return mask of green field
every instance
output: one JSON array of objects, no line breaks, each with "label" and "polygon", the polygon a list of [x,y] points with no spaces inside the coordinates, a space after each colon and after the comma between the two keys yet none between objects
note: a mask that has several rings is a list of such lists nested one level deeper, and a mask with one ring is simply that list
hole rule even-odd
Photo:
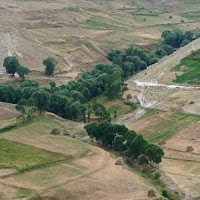
[{"label": "green field", "polygon": [[195,12],[191,13],[185,13],[181,14],[182,17],[192,20],[199,22],[200,22],[200,12]]},{"label": "green field", "polygon": [[89,21],[86,23],[85,24],[89,26],[101,27],[110,29],[114,29],[125,30],[126,28],[113,25],[102,22],[96,21]]},{"label": "green field", "polygon": [[172,82],[179,83],[183,83],[196,84],[200,84],[200,50],[198,50],[182,60],[181,61],[179,65],[175,66],[172,70],[173,71],[180,71],[182,66],[188,67],[187,68],[187,69],[183,71],[183,74],[179,76],[177,76],[175,80]]},{"label": "green field", "polygon": [[100,103],[104,105],[109,112],[110,110],[111,116],[112,117],[114,117],[114,112],[117,111],[117,117],[123,116],[123,115],[128,113],[132,110],[130,106],[128,105],[124,105],[124,101],[119,99],[115,99],[111,100],[107,98],[108,97],[102,95],[98,97],[93,99],[93,100],[88,103],[86,103],[91,105],[95,102]]},{"label": "green field", "polygon": [[67,160],[72,158],[72,156],[52,152],[42,149],[37,148],[29,145],[26,145],[15,142],[9,141],[5,139],[0,139],[0,168],[16,168],[18,171],[22,171],[30,169],[44,165],[55,163],[55,162]]},{"label": "green field", "polygon": [[[193,122],[199,122],[200,120],[200,116],[191,114],[187,114],[176,112],[163,112],[152,109],[151,109],[147,111],[147,112],[144,116],[137,121],[133,123],[129,129],[131,129],[131,127],[136,127],[140,127],[139,133],[143,135],[145,139],[146,139],[150,142],[154,143],[159,141],[161,139],[167,139],[169,138],[179,130],[185,126]],[[148,122],[147,126],[145,124]],[[137,132],[137,128],[136,128],[136,132]]]},{"label": "green field", "polygon": [[[63,131],[60,123],[57,121],[51,118],[46,115],[39,115],[31,121],[23,125],[12,129],[1,134],[0,137],[6,139],[20,143],[29,145],[48,150],[54,152],[73,156],[74,157],[80,157],[84,155],[89,151],[89,147],[86,144],[72,138],[63,136]],[[57,128],[60,129],[61,133],[59,136],[56,136],[49,134],[52,130],[53,128]],[[66,121],[65,123],[70,126],[70,121]]]}]

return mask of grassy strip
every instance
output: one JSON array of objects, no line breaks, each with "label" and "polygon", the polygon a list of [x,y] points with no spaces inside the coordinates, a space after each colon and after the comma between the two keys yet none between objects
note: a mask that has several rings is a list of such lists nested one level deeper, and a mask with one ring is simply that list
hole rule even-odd
[{"label": "grassy strip", "polygon": [[19,143],[10,141],[5,139],[0,139],[0,159],[1,157],[0,164],[0,168],[15,168],[20,172],[41,167],[41,166],[50,164],[71,159],[72,159],[72,155],[63,155],[65,154],[51,152],[43,149],[37,148],[32,146]]},{"label": "grassy strip", "polygon": [[16,124],[12,124],[14,125],[9,125],[0,129],[0,133],[3,133],[12,129],[16,127]]},{"label": "grassy strip", "polygon": [[200,120],[200,116],[192,114],[189,114],[177,112],[165,112],[157,110],[152,109],[148,109],[146,114],[141,117],[140,119],[135,122],[134,123],[138,126],[143,125],[143,121],[145,125],[146,120],[152,122],[147,126],[145,126],[141,129],[140,129],[138,133],[142,134],[146,140],[152,143],[156,143],[157,142],[161,139],[168,139],[174,134],[185,126],[190,124],[194,122],[199,122]]},{"label": "grassy strip", "polygon": [[152,143],[156,143],[157,142],[161,139],[166,139],[170,137],[171,137],[171,135],[177,130],[173,129],[172,130],[168,130],[160,134],[149,138],[148,141]]},{"label": "grassy strip", "polygon": [[122,101],[124,100],[118,99],[109,99],[105,96],[101,95],[93,99],[89,102],[86,103],[86,105],[91,105],[91,106],[96,102],[101,104],[105,106],[107,110],[111,113],[111,117],[114,117],[114,112],[117,111],[117,118],[122,116],[132,111],[133,110],[137,109],[138,105],[139,104],[130,103]]},{"label": "grassy strip", "polygon": [[106,28],[113,29],[125,30],[126,28],[113,25],[102,22],[96,21],[87,21],[89,22],[85,23],[86,25],[98,27],[102,27]]}]

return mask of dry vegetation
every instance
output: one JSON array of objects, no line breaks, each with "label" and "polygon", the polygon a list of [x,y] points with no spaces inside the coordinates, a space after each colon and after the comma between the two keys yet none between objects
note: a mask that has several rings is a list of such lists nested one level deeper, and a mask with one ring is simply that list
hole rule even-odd
[{"label": "dry vegetation", "polygon": [[[148,52],[155,50],[160,42],[160,34],[165,29],[175,29],[192,30],[198,32],[199,22],[196,18],[192,19],[184,18],[183,13],[187,11],[192,13],[198,11],[198,6],[193,6],[194,1],[190,3],[179,0],[173,1],[144,1],[135,0],[134,3],[129,0],[105,1],[85,0],[69,1],[59,0],[53,1],[45,0],[41,1],[31,0],[27,1],[7,0],[2,0],[1,7],[1,23],[0,21],[1,32],[0,53],[1,61],[8,55],[14,55],[18,56],[22,64],[34,71],[30,74],[30,78],[39,81],[42,85],[47,85],[50,80],[55,79],[58,84],[65,83],[72,79],[76,78],[78,74],[92,67],[97,63],[108,62],[105,56],[112,48],[123,49],[132,44],[140,47]],[[44,67],[41,61],[48,56],[55,56],[59,63],[56,68],[56,75],[53,77],[46,77],[43,75]],[[0,80],[5,83],[5,78]],[[184,19],[184,23],[179,22]],[[10,82],[15,81],[11,78]],[[173,18],[169,19],[172,14]]]},{"label": "dry vegetation", "polygon": [[[165,155],[163,161],[160,166],[161,171],[165,173],[167,176],[171,177],[180,188],[187,196],[191,195],[194,199],[200,196],[200,192],[199,188],[200,182],[199,174],[200,168],[199,169],[200,155],[200,133],[200,127],[199,125],[200,121],[200,117],[197,115],[185,114],[181,113],[164,111],[152,110],[148,110],[146,114],[142,118],[135,122],[127,125],[128,128],[134,130],[139,133],[143,134],[145,138],[152,142],[156,143],[162,139],[166,139],[166,144],[162,145],[165,152]],[[192,152],[187,152],[186,150],[188,146],[192,146],[195,150]],[[166,182],[173,190],[178,189],[169,182]]]}]

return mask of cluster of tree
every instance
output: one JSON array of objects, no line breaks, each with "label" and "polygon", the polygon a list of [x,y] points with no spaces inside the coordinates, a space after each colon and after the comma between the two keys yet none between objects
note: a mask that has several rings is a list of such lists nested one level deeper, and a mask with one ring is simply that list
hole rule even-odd
[{"label": "cluster of tree", "polygon": [[142,135],[138,134],[134,131],[130,130],[127,129],[124,125],[112,124],[106,121],[104,121],[98,124],[96,122],[92,122],[84,126],[88,134],[92,139],[95,138],[98,143],[101,142],[105,145],[109,145],[113,147],[118,151],[122,153],[127,157],[134,158],[138,159],[138,164],[142,165],[144,164],[148,164],[149,162],[158,164],[162,161],[162,157],[164,154],[163,149],[158,146],[153,144],[149,144],[143,137]]},{"label": "cluster of tree", "polygon": [[147,66],[148,66],[158,61],[154,59],[156,58],[150,57],[145,53],[143,51],[136,48],[133,48],[133,46],[129,47],[131,48],[126,49],[124,54],[121,54],[120,50],[111,50],[108,54],[108,59],[115,65],[117,65],[122,69],[123,73],[123,77],[125,78],[147,68]]},{"label": "cluster of tree", "polygon": [[3,65],[6,69],[6,71],[8,74],[12,74],[14,76],[15,73],[17,72],[20,77],[24,79],[25,79],[25,75],[28,75],[30,71],[29,68],[25,67],[26,66],[21,66],[18,59],[16,58],[18,57],[13,56],[9,56],[5,58]]},{"label": "cluster of tree", "polygon": [[99,121],[102,120],[106,120],[111,121],[110,112],[106,109],[104,105],[99,103],[94,103],[92,108],[94,112],[94,114],[98,117]]},{"label": "cluster of tree", "polygon": [[[33,81],[29,80],[23,82],[19,87],[15,88],[10,85],[0,85],[0,101],[4,102],[13,103],[17,104],[20,100],[28,100],[29,98],[33,98],[36,100],[38,109],[40,110],[40,113],[45,110],[53,112],[58,115],[68,119],[75,120],[86,120],[86,113],[87,109],[84,103],[104,93],[106,95],[110,98],[116,97],[122,95],[123,79],[123,70],[117,65],[107,65],[102,64],[94,66],[95,68],[84,73],[81,78],[76,79],[78,80],[69,81],[68,84],[62,85],[57,88],[55,82],[50,82],[50,87],[39,87],[37,83]],[[108,119],[111,115],[106,111],[99,113],[103,119]],[[99,106],[96,106],[94,111],[97,112]],[[87,114],[90,115],[90,113]]]},{"label": "cluster of tree", "polygon": [[162,57],[172,54],[175,50],[176,52],[176,49],[172,47],[173,46],[167,44],[163,44],[159,49],[155,51],[155,54],[158,59],[162,58]]},{"label": "cluster of tree", "polygon": [[[20,77],[24,79],[25,79],[25,75],[28,75],[30,71],[29,68],[25,67],[26,66],[21,66],[17,57],[15,56],[9,56],[4,59],[4,61],[3,65],[6,69],[6,71],[8,74],[12,74],[14,76],[15,73],[17,72]],[[45,67],[45,74],[49,75],[48,76],[53,74],[55,69],[56,64],[57,66],[57,61],[56,59],[52,57],[48,57],[47,59],[43,60],[43,64]]]},{"label": "cluster of tree", "polygon": [[185,33],[178,31],[173,31],[165,30],[162,34],[163,42],[162,46],[153,53],[150,55],[148,55],[141,50],[136,49],[138,48],[134,48],[131,46],[130,48],[126,49],[124,54],[121,54],[120,50],[111,50],[108,54],[108,59],[114,64],[119,66],[123,71],[123,77],[125,78],[147,68],[148,66],[156,63],[163,57],[171,54],[178,48],[182,47],[186,45],[190,42],[195,39],[200,38],[200,33],[196,34],[196,37],[193,37],[193,33],[190,31],[186,31]]},{"label": "cluster of tree", "polygon": [[21,114],[17,117],[18,123],[24,123],[30,120],[31,120],[34,115],[34,114],[38,112],[38,107],[36,106],[37,104],[37,100],[31,97],[32,98],[26,99],[28,100],[24,99],[21,99],[18,103],[15,108],[17,108],[15,109],[21,112]]},{"label": "cluster of tree", "polygon": [[48,57],[47,59],[43,60],[43,64],[45,67],[45,74],[49,76],[53,74],[55,69],[55,67],[58,63],[56,59],[52,57]]},{"label": "cluster of tree", "polygon": [[169,45],[173,47],[174,48],[179,48],[184,46],[191,42],[192,40],[196,39],[200,36],[198,33],[195,38],[194,35],[191,31],[187,31],[183,33],[184,32],[178,31],[174,31],[166,30],[162,33],[162,37],[164,38],[164,43]]},{"label": "cluster of tree", "polygon": [[[149,56],[142,51],[132,47],[125,50],[124,55],[118,50],[112,50],[108,55],[108,59],[112,61],[112,65],[103,64],[99,64],[94,67],[94,69],[86,71],[81,77],[76,80],[69,81],[67,84],[56,87],[55,82],[50,82],[50,88],[46,87],[39,87],[37,83],[33,81],[26,81],[16,88],[10,85],[0,85],[0,101],[16,104],[22,100],[27,100],[30,98],[34,98],[40,112],[47,110],[53,112],[62,117],[73,120],[82,120],[86,121],[86,111],[87,113],[87,118],[90,119],[90,111],[87,112],[87,109],[84,103],[102,94],[108,96],[108,98],[112,98],[121,96],[123,92],[124,78],[134,74],[135,73],[145,69],[150,65],[155,63],[164,55],[170,55],[174,50],[174,48],[168,44],[164,44],[155,52],[157,53]],[[4,66],[9,74],[15,74],[16,71],[24,80],[25,75],[29,73],[29,69],[20,65],[18,59],[12,56],[6,58],[4,61]],[[44,72],[48,75],[53,74],[57,62],[55,58],[49,57],[42,62],[46,67]],[[93,110],[98,117],[102,119],[106,119],[110,121],[110,115],[108,111],[100,105],[94,105]],[[181,38],[180,34],[176,34],[170,31],[164,31],[162,35],[165,39],[174,34]],[[184,32],[184,37],[191,41],[194,35],[190,32]]]}]

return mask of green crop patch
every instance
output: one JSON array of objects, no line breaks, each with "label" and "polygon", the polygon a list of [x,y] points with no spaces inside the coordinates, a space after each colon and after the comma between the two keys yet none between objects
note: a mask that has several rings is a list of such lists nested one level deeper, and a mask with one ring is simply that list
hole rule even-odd
[{"label": "green crop patch", "polygon": [[[117,111],[117,117],[123,116],[124,115],[130,112],[131,111],[132,111],[131,105],[125,105],[123,100],[119,99],[110,99],[107,97],[102,95],[102,96],[97,97],[92,100],[86,104],[91,105],[92,105],[96,102],[97,103],[103,104],[108,111],[110,112],[112,118],[113,116],[114,118],[114,112]],[[135,103],[135,105],[137,109],[137,105]]]},{"label": "green crop patch", "polygon": [[[197,51],[192,53],[192,54],[185,58],[181,60],[180,64],[176,66],[171,70],[174,71],[179,71],[183,70],[183,74],[181,75],[177,75],[175,80],[173,80],[173,82],[180,83],[196,84],[200,84],[200,50]],[[184,70],[183,68],[184,66]]]},{"label": "green crop patch", "polygon": [[136,132],[143,135],[146,140],[152,143],[155,143],[162,139],[167,139],[171,138],[171,137],[185,126],[190,124],[194,122],[199,122],[200,120],[200,116],[191,114],[187,114],[178,112],[164,112],[156,110],[151,109],[146,111],[148,112],[142,117],[140,119],[133,123],[129,129],[132,127],[140,127],[139,130],[133,128]]},{"label": "green crop patch", "polygon": [[0,168],[15,168],[19,171],[29,170],[35,168],[45,165],[52,164],[59,161],[63,161],[71,159],[73,157],[70,155],[66,155],[58,153],[56,153],[42,149],[38,148],[32,146],[19,143],[10,141],[5,139],[0,139]]},{"label": "green crop patch", "polygon": [[102,27],[112,29],[117,29],[122,30],[126,29],[126,28],[113,25],[102,22],[96,21],[89,21],[86,23],[85,24],[89,26]]}]

